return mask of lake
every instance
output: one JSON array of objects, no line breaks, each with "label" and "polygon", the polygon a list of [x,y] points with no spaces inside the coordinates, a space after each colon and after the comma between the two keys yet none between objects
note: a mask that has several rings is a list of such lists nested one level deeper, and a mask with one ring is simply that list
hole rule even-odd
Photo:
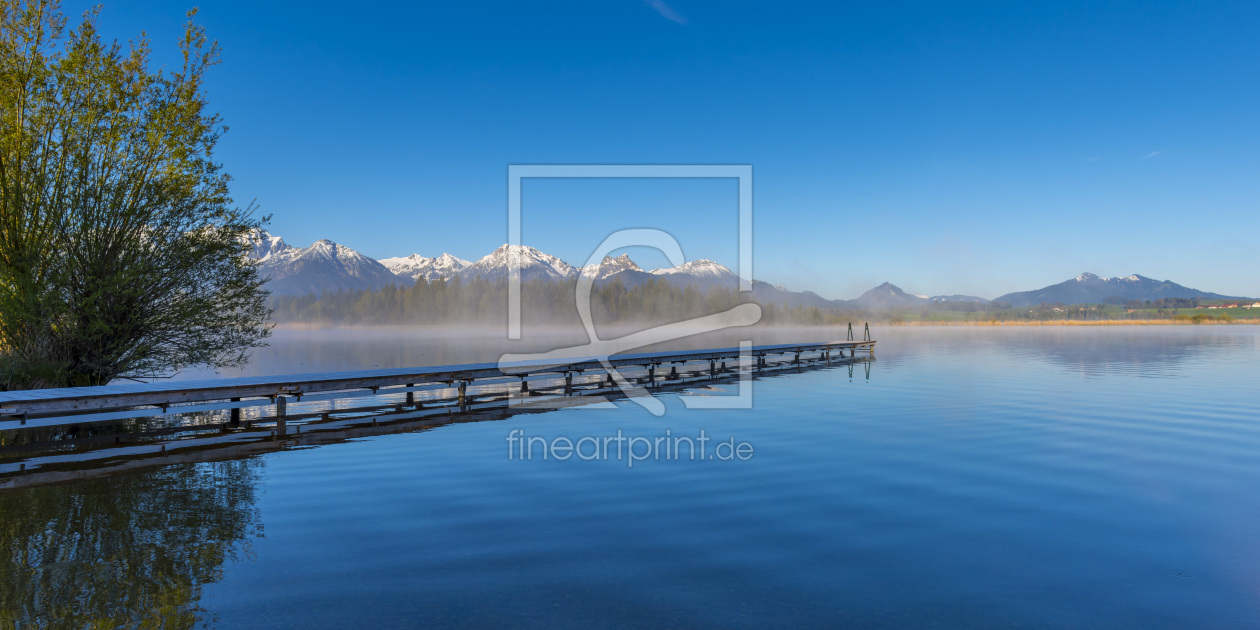
[{"label": "lake", "polygon": [[[615,409],[577,408],[448,426],[222,462],[172,466],[69,484],[0,492],[0,626],[87,625],[108,620],[126,627],[163,620],[170,626],[224,628],[482,626],[764,627],[769,626],[1010,627],[1014,626],[1235,628],[1260,624],[1260,367],[1259,326],[1155,327],[879,328],[876,362],[757,379],[752,409],[690,409],[674,394],[661,394],[668,412],[660,418],[623,399]],[[283,331],[244,373],[284,373],[493,360],[502,344],[443,332]],[[630,437],[710,437],[750,445],[748,458],[550,458],[510,456],[510,436],[602,440],[620,433]],[[780,342],[791,336],[843,338],[844,330],[759,332],[758,344]]]}]

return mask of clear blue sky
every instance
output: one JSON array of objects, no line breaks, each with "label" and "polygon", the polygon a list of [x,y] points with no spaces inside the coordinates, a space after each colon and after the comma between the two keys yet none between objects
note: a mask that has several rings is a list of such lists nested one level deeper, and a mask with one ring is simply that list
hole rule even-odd
[{"label": "clear blue sky", "polygon": [[[223,47],[223,63],[213,71],[209,97],[231,128],[219,150],[241,202],[254,198],[273,216],[272,231],[301,246],[325,236],[375,257],[446,252],[474,260],[506,240],[506,165],[514,163],[752,163],[755,193],[755,275],[760,279],[845,299],[886,280],[914,293],[996,295],[1052,284],[1087,270],[1106,276],[1136,273],[1222,293],[1260,296],[1260,3],[972,2],[731,2],[606,0],[535,2],[302,3],[202,2],[200,20]],[[688,258],[710,257],[735,267],[735,185],[721,181],[533,182],[524,188],[524,241],[578,264],[611,229],[656,226],[676,233]],[[146,29],[157,47],[156,61],[170,60],[185,8],[174,2],[105,1],[100,25],[107,36],[127,39]],[[89,3],[70,2],[64,8],[75,15]]]}]

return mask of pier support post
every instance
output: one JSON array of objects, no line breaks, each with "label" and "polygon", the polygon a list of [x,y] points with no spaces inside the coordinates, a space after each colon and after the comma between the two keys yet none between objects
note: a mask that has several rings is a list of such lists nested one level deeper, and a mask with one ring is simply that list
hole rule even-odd
[{"label": "pier support post", "polygon": [[709,364],[709,368],[710,376],[711,380],[716,378],[716,363],[714,359],[710,359]]},{"label": "pier support post", "polygon": [[565,372],[565,377],[564,396],[570,396],[573,394],[572,381],[572,372]]},{"label": "pier support post", "polygon": [[281,436],[285,435],[287,427],[286,414],[287,416],[287,397],[283,396],[278,396],[276,403],[276,414],[277,418],[276,425],[276,435]]},{"label": "pier support post", "polygon": [[[235,407],[230,410],[230,420],[229,425],[234,428],[239,427],[240,425],[240,408]],[[240,400],[239,396],[230,399],[233,403],[241,401]]]},{"label": "pier support post", "polygon": [[670,373],[668,377],[671,380],[676,380],[679,378],[676,365],[671,364],[671,368]]},{"label": "pier support post", "polygon": [[529,394],[529,386],[525,376],[521,377],[520,393],[524,395]]},{"label": "pier support post", "polygon": [[655,378],[655,366],[651,364],[648,368],[647,385],[649,388],[654,384]]},{"label": "pier support post", "polygon": [[[411,407],[415,407],[415,397],[413,391],[408,391],[406,394],[406,406]],[[414,386],[414,383],[407,383],[405,387],[410,388]]]},{"label": "pier support post", "polygon": [[615,379],[613,375],[612,370],[607,373],[607,380],[606,378],[607,387],[611,388],[615,386]]},{"label": "pier support post", "polygon": [[467,400],[466,391],[467,381],[460,381],[458,388],[458,404],[460,412],[463,413],[467,411]]}]

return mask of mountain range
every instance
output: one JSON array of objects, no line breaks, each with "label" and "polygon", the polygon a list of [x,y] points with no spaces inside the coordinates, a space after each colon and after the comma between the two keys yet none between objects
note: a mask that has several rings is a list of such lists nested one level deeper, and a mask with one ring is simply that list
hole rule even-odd
[{"label": "mountain range", "polygon": [[[738,288],[738,275],[714,260],[700,259],[669,268],[643,270],[627,255],[605,258],[600,264],[578,267],[532,247],[504,245],[476,261],[467,261],[446,253],[430,258],[419,254],[376,260],[325,238],[307,247],[295,247],[263,230],[252,237],[250,256],[259,261],[260,272],[270,279],[266,287],[277,294],[296,295],[326,291],[378,289],[390,284],[408,286],[420,280],[428,282],[482,278],[491,282],[508,278],[513,254],[519,255],[521,276],[524,281],[564,281],[583,275],[594,278],[596,284],[618,281],[630,289],[650,279],[662,280],[679,287],[691,285],[704,292],[715,287]],[[1233,299],[1226,296],[1188,288],[1167,280],[1159,281],[1137,275],[1105,279],[1086,272],[1073,279],[1041,289],[1007,294],[993,300],[1018,307],[1049,303],[1098,303],[1110,298],[1152,300],[1165,297],[1217,299]],[[752,284],[753,297],[764,304],[877,311],[918,307],[941,302],[989,303],[985,298],[963,295],[914,295],[886,282],[851,300],[829,300],[809,291],[796,291],[754,280]]]},{"label": "mountain range", "polygon": [[1109,298],[1122,298],[1128,300],[1152,300],[1167,298],[1233,299],[1232,297],[1188,288],[1168,280],[1160,281],[1134,274],[1125,277],[1103,278],[1091,273],[1083,273],[1073,279],[1037,290],[1011,293],[999,297],[994,301],[1007,302],[1017,307],[1056,303],[1070,304],[1079,303],[1100,303]]}]

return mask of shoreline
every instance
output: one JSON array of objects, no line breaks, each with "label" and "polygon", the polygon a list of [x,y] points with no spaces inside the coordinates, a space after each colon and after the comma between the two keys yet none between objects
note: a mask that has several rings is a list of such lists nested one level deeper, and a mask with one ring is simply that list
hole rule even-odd
[{"label": "shoreline", "polygon": [[1182,321],[1162,319],[1122,320],[1113,319],[1105,320],[1011,321],[980,320],[964,321],[927,321],[894,323],[890,322],[879,322],[880,326],[909,327],[956,326],[991,327],[1011,326],[1015,327],[1066,326],[1204,326],[1260,325],[1260,317],[1227,321]]},{"label": "shoreline", "polygon": [[[1228,321],[1213,320],[1195,321],[1182,321],[1166,319],[1151,319],[1129,320],[1119,319],[1097,320],[1056,320],[1044,321],[1022,320],[1005,320],[913,321],[893,322],[874,320],[868,322],[873,326],[906,327],[1043,327],[1062,326],[1066,327],[1087,326],[1211,326],[1260,325],[1260,318],[1247,318]],[[395,328],[416,329],[426,329],[435,331],[476,329],[481,327],[476,326],[470,327],[451,324],[357,324],[305,322],[275,322],[274,330],[306,330]],[[780,329],[799,328],[829,328],[844,329],[847,324],[754,324],[752,328],[763,327]],[[652,324],[626,325],[632,330],[651,328]],[[488,325],[483,328],[498,330],[502,327]],[[854,321],[855,326],[865,322]]]}]

